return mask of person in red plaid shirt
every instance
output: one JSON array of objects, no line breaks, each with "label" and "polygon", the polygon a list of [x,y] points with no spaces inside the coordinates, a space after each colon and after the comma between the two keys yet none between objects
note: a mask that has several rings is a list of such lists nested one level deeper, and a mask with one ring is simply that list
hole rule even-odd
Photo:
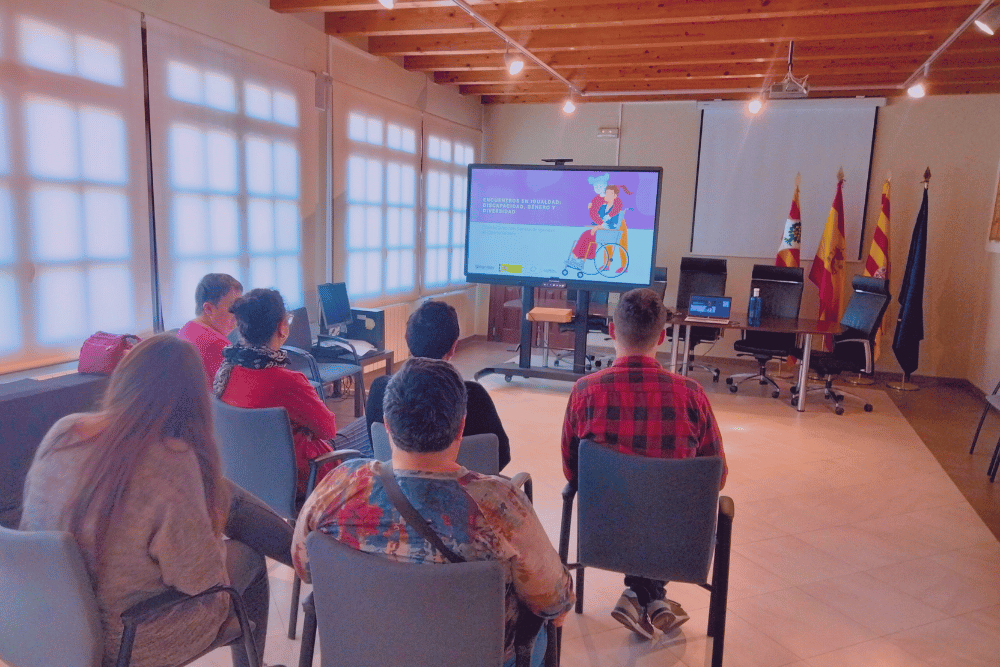
[{"label": "person in red plaid shirt", "polygon": [[[707,396],[698,382],[664,370],[655,359],[656,349],[664,341],[667,312],[660,297],[651,289],[637,289],[622,295],[609,330],[618,356],[612,366],[576,381],[568,401],[562,436],[563,471],[571,485],[576,486],[579,441],[587,439],[623,453],[652,457],[677,459],[716,455],[723,459],[723,472],[720,487],[724,486],[728,470],[720,432]],[[614,618],[641,636],[651,640],[655,627],[668,634],[690,618],[677,602],[666,599],[666,582],[628,575],[625,579],[626,588],[612,613]]]}]

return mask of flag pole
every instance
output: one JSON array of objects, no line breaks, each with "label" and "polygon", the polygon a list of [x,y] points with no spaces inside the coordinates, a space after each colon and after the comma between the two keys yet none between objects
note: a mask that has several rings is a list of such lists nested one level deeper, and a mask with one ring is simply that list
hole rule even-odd
[{"label": "flag pole", "polygon": [[[920,386],[914,383],[910,382],[910,372],[904,371],[902,380],[899,382],[888,382],[885,386],[900,391],[919,391]],[[923,185],[925,193],[925,198],[924,203],[926,203],[926,193],[928,189],[931,176],[931,172],[928,166],[924,174]],[[923,223],[926,225],[926,219]],[[922,292],[920,296],[922,297]]]},{"label": "flag pole", "polygon": [[[876,383],[873,370],[873,374],[865,374],[861,372],[845,378],[844,381],[855,386],[870,386]],[[887,197],[885,190],[891,182],[891,170],[887,170],[885,181],[883,188],[883,197]],[[885,201],[880,204],[880,216],[878,222],[881,223],[881,215],[884,214]],[[877,336],[882,336],[882,326],[880,325]],[[863,275],[869,275],[867,271]],[[873,246],[875,243],[875,239],[873,239]],[[885,260],[888,261],[888,255]]]}]

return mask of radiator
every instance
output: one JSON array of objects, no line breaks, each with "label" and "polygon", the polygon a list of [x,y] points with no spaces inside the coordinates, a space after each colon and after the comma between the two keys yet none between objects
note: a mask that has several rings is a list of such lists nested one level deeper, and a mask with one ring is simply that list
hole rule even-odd
[{"label": "radiator", "polygon": [[408,347],[405,340],[405,333],[407,321],[411,311],[411,303],[401,303],[384,307],[385,335],[385,348],[394,351],[394,363],[398,364],[409,357]]}]

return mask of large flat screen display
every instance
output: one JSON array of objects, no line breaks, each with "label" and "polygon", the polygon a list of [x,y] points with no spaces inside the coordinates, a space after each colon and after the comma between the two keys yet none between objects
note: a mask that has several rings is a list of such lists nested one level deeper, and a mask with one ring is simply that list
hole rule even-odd
[{"label": "large flat screen display", "polygon": [[555,281],[579,288],[606,291],[622,291],[651,284],[656,245],[662,169],[658,167],[612,167],[473,164],[469,166],[465,273],[468,281],[497,284],[536,284]]}]

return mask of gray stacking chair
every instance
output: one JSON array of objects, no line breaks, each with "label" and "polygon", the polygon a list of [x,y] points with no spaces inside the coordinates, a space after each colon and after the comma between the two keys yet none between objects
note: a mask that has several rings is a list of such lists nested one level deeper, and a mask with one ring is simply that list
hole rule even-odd
[{"label": "gray stacking chair", "polygon": [[[457,460],[460,465],[472,471],[488,475],[499,475],[499,440],[496,434],[486,433],[463,437]],[[371,431],[373,448],[376,460],[387,461],[391,460],[391,450],[388,436],[383,422],[373,422]]]},{"label": "gray stacking chair", "polygon": [[[70,533],[53,531],[17,531],[0,527],[0,619],[0,660],[17,667],[101,667],[104,645],[99,609],[90,578],[74,537]],[[171,591],[140,602],[123,613],[124,631],[115,667],[126,667],[130,662],[132,648],[138,625],[168,611],[173,605],[207,595],[228,594],[232,600],[239,626],[231,625],[211,647],[187,662],[192,662],[211,650],[242,639],[251,667],[257,667],[258,662],[250,630],[250,624],[238,592],[228,586],[216,586],[194,596]]]},{"label": "gray stacking chair", "polygon": [[[584,567],[592,567],[666,581],[698,584],[711,592],[707,634],[713,638],[712,667],[722,667],[732,525],[734,510],[732,499],[718,494],[723,465],[721,458],[661,459],[620,453],[586,440],[579,444],[578,492],[568,484],[563,491],[564,502],[559,547],[560,557],[576,574],[576,614],[583,611]],[[574,498],[578,495],[577,563],[568,563],[569,538]],[[711,584],[708,577],[714,555]]]},{"label": "gray stacking chair", "polygon": [[[292,431],[287,412],[284,408],[240,408],[229,405],[212,396],[214,431],[221,458],[224,476],[232,482],[258,498],[291,524],[295,522],[299,510],[296,494],[297,472]],[[330,461],[357,457],[361,454],[357,450],[346,449],[330,452],[311,460],[306,495],[310,494],[315,485],[319,467]],[[292,602],[289,620],[289,639],[295,639],[301,581],[297,576],[293,579]]]},{"label": "gray stacking chair", "polygon": [[343,667],[370,665],[410,665],[417,666],[456,665],[499,666],[503,663],[505,582],[500,563],[493,561],[432,565],[394,562],[384,557],[358,551],[321,532],[312,532],[306,540],[314,591],[317,623],[322,644],[321,665]]}]

